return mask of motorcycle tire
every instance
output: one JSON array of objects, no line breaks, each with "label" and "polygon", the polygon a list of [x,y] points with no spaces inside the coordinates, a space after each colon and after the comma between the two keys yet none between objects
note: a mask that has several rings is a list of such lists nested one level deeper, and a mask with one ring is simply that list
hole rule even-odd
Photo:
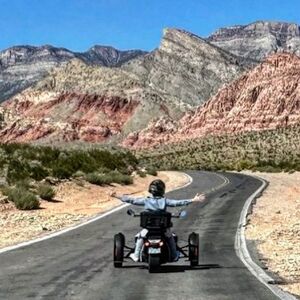
[{"label": "motorcycle tire", "polygon": [[158,271],[160,266],[160,258],[159,256],[149,255],[148,260],[148,267],[149,273],[153,273]]},{"label": "motorcycle tire", "polygon": [[114,254],[113,252],[114,260],[114,267],[117,268],[121,268],[123,263],[124,257],[124,256],[125,236],[121,233],[119,233],[114,236]]},{"label": "motorcycle tire", "polygon": [[199,257],[199,234],[192,232],[189,236],[189,257],[190,265],[191,267],[196,266],[198,265]]}]

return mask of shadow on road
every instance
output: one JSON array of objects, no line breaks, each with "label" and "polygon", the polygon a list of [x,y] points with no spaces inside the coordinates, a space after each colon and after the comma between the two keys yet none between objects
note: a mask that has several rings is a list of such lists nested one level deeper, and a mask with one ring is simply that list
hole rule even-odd
[{"label": "shadow on road", "polygon": [[[169,265],[161,266],[159,269],[156,273],[175,273],[189,271],[205,270],[209,269],[222,268],[222,266],[218,264],[202,264],[200,265],[199,265],[192,267],[188,265]],[[131,265],[127,266],[123,266],[123,269],[139,268],[140,269],[148,269],[148,266],[146,265]]]}]

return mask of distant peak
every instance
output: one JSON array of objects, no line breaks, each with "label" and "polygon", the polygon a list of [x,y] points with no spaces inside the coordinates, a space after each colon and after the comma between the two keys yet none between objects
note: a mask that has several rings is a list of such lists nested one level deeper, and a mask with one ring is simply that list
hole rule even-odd
[{"label": "distant peak", "polygon": [[280,34],[292,36],[300,36],[299,24],[287,22],[279,21],[260,20],[244,25],[235,25],[226,27],[222,27],[215,31],[208,39],[213,39],[219,37],[226,37],[238,35],[243,35],[248,33],[246,32],[251,32],[251,34],[262,34],[268,32],[272,34]]},{"label": "distant peak", "polygon": [[185,36],[191,38],[195,38],[199,40],[204,41],[204,39],[197,35],[186,30],[177,28],[164,28],[163,31],[163,38],[165,38],[169,36],[170,35],[174,35]]},{"label": "distant peak", "polygon": [[111,46],[103,45],[99,45],[97,44],[93,46],[88,50],[96,51],[99,50],[110,50],[119,51],[119,50]]}]

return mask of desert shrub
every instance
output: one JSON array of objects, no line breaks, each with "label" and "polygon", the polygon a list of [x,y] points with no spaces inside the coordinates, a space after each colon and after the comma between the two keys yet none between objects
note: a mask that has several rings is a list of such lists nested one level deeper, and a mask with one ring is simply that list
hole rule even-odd
[{"label": "desert shrub", "polygon": [[118,170],[121,174],[129,175],[136,169],[138,162],[136,158],[131,152],[119,149],[110,148],[110,150],[104,149],[98,149],[82,150],[78,149],[66,150],[49,147],[35,146],[20,144],[0,144],[0,169],[7,182],[12,185],[19,181],[27,178],[31,178],[37,181],[44,179],[49,176],[61,179],[68,179],[81,172],[85,174],[96,173],[94,172],[107,174],[114,170]]},{"label": "desert shrub", "polygon": [[113,171],[109,173],[108,172],[108,176],[110,176],[111,180],[111,182],[125,185],[129,185],[133,183],[133,178],[129,175],[123,174],[118,171]]},{"label": "desert shrub", "polygon": [[61,163],[57,163],[59,164],[53,166],[52,171],[52,176],[61,179],[68,179],[73,175],[74,171],[71,167],[66,164]]},{"label": "desert shrub", "polygon": [[137,170],[137,174],[142,178],[145,178],[147,174],[145,172],[141,170]]},{"label": "desert shrub", "polygon": [[148,167],[146,170],[148,174],[153,176],[157,176],[157,169],[153,167]]},{"label": "desert shrub", "polygon": [[54,189],[48,184],[40,184],[38,187],[37,192],[41,199],[45,200],[50,201],[54,198],[55,194],[56,194]]},{"label": "desert shrub", "polygon": [[28,163],[26,162],[21,161],[17,159],[13,159],[9,161],[7,173],[7,180],[10,184],[29,178],[30,175]]},{"label": "desert shrub", "polygon": [[35,194],[28,190],[23,187],[14,187],[9,190],[8,197],[9,201],[15,202],[14,203],[17,209],[24,210],[30,210],[39,208],[40,204],[40,203]]},{"label": "desert shrub", "polygon": [[80,171],[75,172],[73,175],[74,179],[75,178],[85,177],[85,173],[84,172],[79,170]]},{"label": "desert shrub", "polygon": [[11,188],[7,185],[1,185],[0,188],[1,193],[5,196],[9,196]]},{"label": "desert shrub", "polygon": [[32,178],[38,181],[40,181],[45,178],[49,175],[49,171],[45,168],[39,163],[34,163],[36,164],[31,163],[28,169],[30,178]]},{"label": "desert shrub", "polygon": [[128,185],[133,183],[133,180],[131,176],[123,174],[118,171],[112,171],[106,174],[97,173],[97,172],[87,174],[86,176],[86,180],[91,183],[93,184],[100,185],[105,185],[113,183],[117,183],[121,184]]},{"label": "desert shrub", "polygon": [[87,174],[85,178],[89,183],[99,185],[103,185],[110,184],[112,183],[112,179],[110,175],[102,174],[101,174],[94,172],[95,173],[91,173]]}]

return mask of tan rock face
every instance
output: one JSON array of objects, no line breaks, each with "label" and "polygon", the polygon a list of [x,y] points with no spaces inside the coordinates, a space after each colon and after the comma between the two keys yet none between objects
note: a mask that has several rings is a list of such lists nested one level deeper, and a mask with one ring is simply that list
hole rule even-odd
[{"label": "tan rock face", "polygon": [[150,124],[147,129],[135,135],[136,137],[134,144],[130,138],[125,140],[124,145],[137,148],[150,146],[163,143],[204,136],[212,134],[217,135],[278,128],[300,123],[300,58],[294,55],[284,53],[270,56],[261,64],[242,76],[237,80],[225,87],[220,89],[218,93],[203,105],[199,107],[193,112],[186,114],[171,131],[163,130],[159,133],[154,130],[159,123],[161,127],[167,128],[170,121],[161,120],[156,124]]},{"label": "tan rock face", "polygon": [[106,96],[72,93],[56,93],[49,95],[40,94],[39,97],[47,99],[47,101],[34,102],[28,95],[24,94],[24,98],[8,100],[4,105],[5,125],[0,132],[0,137],[2,142],[26,142],[44,139],[51,141],[73,141],[77,140],[97,142],[101,142],[115,134],[121,133],[122,127],[131,116],[138,105],[138,101],[130,100],[115,96]]}]

